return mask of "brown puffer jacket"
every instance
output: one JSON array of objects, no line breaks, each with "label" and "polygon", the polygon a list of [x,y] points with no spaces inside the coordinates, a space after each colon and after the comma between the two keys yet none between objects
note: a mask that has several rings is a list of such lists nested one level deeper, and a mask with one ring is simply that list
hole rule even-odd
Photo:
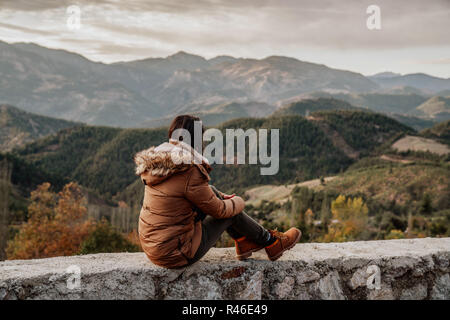
[{"label": "brown puffer jacket", "polygon": [[195,221],[197,213],[195,208],[216,218],[230,218],[244,209],[244,201],[239,196],[226,200],[219,199],[214,193],[208,183],[211,168],[206,159],[185,143],[174,140],[170,141],[135,154],[136,174],[140,176],[145,186],[145,194],[139,220],[139,234],[142,247],[149,259],[157,265],[169,268],[181,267],[188,263],[188,258],[192,258],[198,249],[202,234],[201,221]]}]

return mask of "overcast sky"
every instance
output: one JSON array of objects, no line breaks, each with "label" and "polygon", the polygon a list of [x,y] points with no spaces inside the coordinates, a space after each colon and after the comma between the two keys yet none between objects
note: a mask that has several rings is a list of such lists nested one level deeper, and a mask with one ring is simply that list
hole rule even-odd
[{"label": "overcast sky", "polygon": [[[181,50],[209,58],[219,55],[231,55],[237,57],[262,58],[272,55],[283,55],[297,58],[301,60],[325,64],[331,67],[356,71],[368,75],[384,71],[404,73],[423,72],[446,78],[450,77],[450,0],[290,0],[130,0],[126,1],[108,0],[0,0],[0,40],[8,42],[33,42],[51,48],[60,48],[79,53],[94,61],[110,62],[131,60],[149,57],[164,57]],[[368,16],[366,8],[373,3],[381,8],[381,30],[369,30],[366,25]],[[71,30],[67,25],[68,15],[67,8],[71,5],[77,5],[81,11],[81,26],[79,30]]]}]

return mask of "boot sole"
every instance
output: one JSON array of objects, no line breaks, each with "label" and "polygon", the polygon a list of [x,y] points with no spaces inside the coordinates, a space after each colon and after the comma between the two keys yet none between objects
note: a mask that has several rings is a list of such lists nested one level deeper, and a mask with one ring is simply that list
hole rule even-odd
[{"label": "boot sole", "polygon": [[284,252],[291,249],[297,244],[300,239],[302,235],[302,234],[301,230],[296,240],[289,246],[285,248],[278,254],[276,256],[270,257],[268,258],[272,261],[274,261],[278,259],[282,256]]},{"label": "boot sole", "polygon": [[252,257],[252,253],[259,251],[265,248],[263,247],[259,247],[261,248],[257,248],[240,255],[238,255],[236,256],[239,261],[240,259],[240,261],[248,259],[251,255]]}]

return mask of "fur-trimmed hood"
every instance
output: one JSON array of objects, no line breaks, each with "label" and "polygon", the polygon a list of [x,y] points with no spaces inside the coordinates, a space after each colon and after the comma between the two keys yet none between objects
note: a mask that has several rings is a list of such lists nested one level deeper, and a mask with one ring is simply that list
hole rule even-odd
[{"label": "fur-trimmed hood", "polygon": [[158,183],[173,174],[185,171],[195,165],[206,175],[209,181],[209,173],[211,170],[208,160],[186,143],[176,140],[170,138],[169,142],[165,142],[158,146],[143,150],[137,153],[134,158],[134,161],[136,165],[136,174],[142,176],[147,176],[146,180],[152,184]]}]

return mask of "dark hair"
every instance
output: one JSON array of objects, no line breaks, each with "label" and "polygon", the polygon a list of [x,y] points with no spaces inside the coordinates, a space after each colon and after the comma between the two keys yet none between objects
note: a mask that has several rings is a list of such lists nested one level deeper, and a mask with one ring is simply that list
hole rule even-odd
[{"label": "dark hair", "polygon": [[[190,135],[191,139],[191,143],[190,143],[192,148],[195,148],[195,143],[194,124],[196,121],[200,121],[202,120],[198,117],[191,115],[180,115],[176,117],[175,117],[171,124],[169,128],[168,135],[169,139],[173,138],[172,137],[173,132],[177,129],[184,129],[188,131]],[[203,136],[204,128],[202,124],[202,133],[201,137],[202,141],[199,145],[203,145]],[[178,139],[182,142],[183,138],[181,135]]]}]

